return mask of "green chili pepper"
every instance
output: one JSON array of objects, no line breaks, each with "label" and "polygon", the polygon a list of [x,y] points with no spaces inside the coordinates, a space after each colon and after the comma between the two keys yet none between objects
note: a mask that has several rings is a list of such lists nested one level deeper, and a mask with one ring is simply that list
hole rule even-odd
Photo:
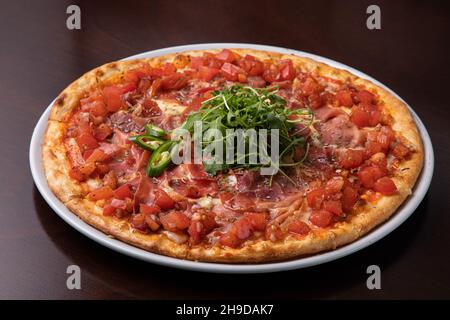
[{"label": "green chili pepper", "polygon": [[147,175],[153,177],[159,176],[171,162],[170,148],[174,145],[174,141],[168,141],[163,143],[160,147],[153,152],[149,160],[147,167]]},{"label": "green chili pepper", "polygon": [[140,147],[146,150],[153,151],[159,148],[165,141],[162,139],[157,137],[146,135],[135,135],[137,136],[132,136],[128,139]]},{"label": "green chili pepper", "polygon": [[159,127],[151,124],[147,124],[146,126],[145,124],[145,128],[147,135],[149,135],[157,137],[162,137],[166,135],[167,133],[166,131]]}]

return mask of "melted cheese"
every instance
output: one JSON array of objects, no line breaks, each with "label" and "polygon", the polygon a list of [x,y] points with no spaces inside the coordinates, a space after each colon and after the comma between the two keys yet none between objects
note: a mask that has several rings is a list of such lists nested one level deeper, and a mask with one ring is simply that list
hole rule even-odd
[{"label": "melted cheese", "polygon": [[186,107],[179,104],[174,101],[170,101],[158,99],[154,100],[157,102],[158,106],[162,111],[164,114],[171,115],[178,115],[182,114]]}]

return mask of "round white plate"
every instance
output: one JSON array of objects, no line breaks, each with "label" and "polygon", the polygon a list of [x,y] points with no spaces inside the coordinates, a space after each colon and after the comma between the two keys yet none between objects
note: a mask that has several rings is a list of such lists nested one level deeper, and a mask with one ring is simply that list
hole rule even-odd
[{"label": "round white plate", "polygon": [[[34,130],[30,146],[30,164],[33,178],[38,189],[51,208],[66,222],[84,235],[109,248],[124,254],[146,261],[170,267],[206,272],[223,273],[256,273],[273,272],[303,268],[325,263],[348,255],[364,248],[379,240],[391,232],[404,222],[416,209],[424,197],[429,187],[432,177],[434,165],[434,155],[430,138],[423,124],[414,111],[410,108],[420,132],[424,144],[425,152],[424,167],[411,196],[407,200],[389,220],[368,234],[356,241],[335,250],[311,256],[283,262],[256,264],[227,264],[196,262],[172,258],[148,252],[115,239],[111,239],[107,235],[84,222],[66,208],[52,192],[49,188],[46,180],[41,159],[41,147],[52,102],[43,113]],[[367,75],[350,67],[332,60],[300,51],[271,46],[235,43],[211,43],[179,46],[156,50],[132,56],[126,59],[132,59],[154,57],[183,51],[222,48],[246,48],[291,54],[307,57],[326,63],[331,66],[347,70],[360,77],[367,79],[388,90],[400,99],[397,95],[385,86]]]}]

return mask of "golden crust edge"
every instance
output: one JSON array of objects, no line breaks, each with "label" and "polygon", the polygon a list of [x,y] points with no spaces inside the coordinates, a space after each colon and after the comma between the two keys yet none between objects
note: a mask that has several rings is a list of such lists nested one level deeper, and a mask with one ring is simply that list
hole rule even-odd
[{"label": "golden crust edge", "polygon": [[[376,91],[383,101],[390,106],[390,112],[395,121],[394,130],[402,132],[415,148],[417,152],[407,161],[402,164],[401,168],[409,168],[404,175],[396,175],[394,179],[399,189],[397,194],[389,197],[383,197],[374,207],[366,206],[348,222],[342,223],[330,229],[320,230],[300,240],[291,237],[280,243],[273,243],[269,241],[260,241],[237,249],[216,247],[211,248],[191,247],[185,244],[177,244],[161,234],[145,235],[132,230],[129,226],[124,227],[128,222],[103,216],[96,205],[85,199],[74,199],[79,193],[77,188],[69,189],[70,198],[59,188],[60,184],[51,183],[47,172],[63,172],[68,163],[59,161],[57,165],[58,169],[51,168],[55,163],[49,155],[50,141],[55,141],[46,133],[43,151],[44,166],[49,186],[56,195],[67,207],[84,221],[110,235],[146,250],[178,258],[214,262],[239,263],[250,263],[283,260],[333,249],[354,241],[367,233],[390,217],[409,195],[421,170],[423,162],[423,146],[414,121],[406,105],[387,91],[369,81],[358,77],[345,70],[335,68],[308,58],[256,50],[232,48],[240,54],[250,53],[261,58],[290,58],[308,69],[321,75],[334,77],[343,80],[348,79],[356,84],[365,86],[372,91]],[[143,62],[156,63],[163,61],[169,61],[178,54],[198,55],[205,51],[212,52],[219,50],[194,50],[196,51],[181,52],[155,58],[108,63],[88,72],[63,91],[53,105],[50,120],[66,122],[80,96],[88,87],[134,67]],[[71,178],[58,175],[59,179],[70,184],[74,183]]]}]

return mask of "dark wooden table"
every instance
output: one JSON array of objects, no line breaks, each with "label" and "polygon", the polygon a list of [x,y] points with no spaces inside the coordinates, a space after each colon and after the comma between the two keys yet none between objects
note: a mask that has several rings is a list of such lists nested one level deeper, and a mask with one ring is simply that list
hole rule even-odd
[{"label": "dark wooden table", "polygon": [[[449,60],[449,8],[444,2],[432,4],[420,1],[376,1],[381,8],[382,30],[366,29],[366,9],[370,1],[235,1],[67,1],[2,1],[0,5],[0,151],[0,298],[42,298],[46,299],[113,298],[313,298],[324,299],[361,298],[365,299],[450,298],[450,187]],[[29,167],[28,150],[32,131],[40,115],[51,100],[72,81],[88,70],[103,63],[149,50],[177,45],[203,42],[239,42],[267,44],[297,49],[321,55],[345,63],[371,75],[393,89],[413,107],[427,127],[433,141],[436,158],[435,174],[428,195],[412,217],[390,235],[370,247],[343,259],[309,269],[266,275],[220,275],[196,273],[161,267],[129,258],[99,245],[68,226],[51,210],[34,186]],[[79,4],[82,14],[82,30],[66,29],[66,7],[71,4]],[[69,291],[66,287],[66,267],[72,264],[80,266],[82,273],[82,289]],[[380,265],[382,290],[366,289],[366,267],[372,264]]]}]

